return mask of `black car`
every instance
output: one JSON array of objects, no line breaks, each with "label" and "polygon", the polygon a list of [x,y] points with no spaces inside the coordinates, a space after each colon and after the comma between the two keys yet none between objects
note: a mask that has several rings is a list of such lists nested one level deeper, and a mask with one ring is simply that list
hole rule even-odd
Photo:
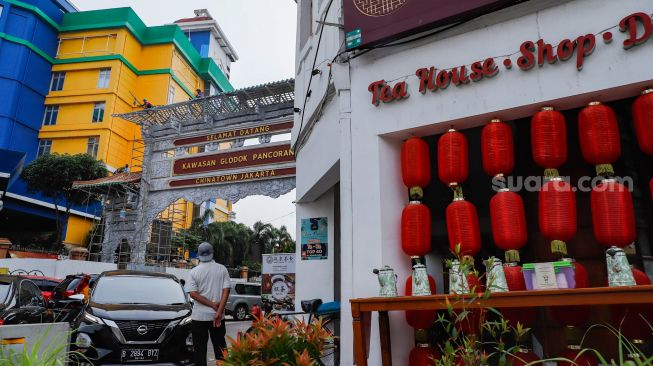
[{"label": "black car", "polygon": [[4,275],[0,277],[0,325],[44,323],[52,322],[53,318],[52,313],[48,308],[45,300],[42,295],[41,290],[29,279],[20,276]]},{"label": "black car", "polygon": [[98,278],[92,291],[88,304],[86,304],[80,317],[81,321],[72,349],[81,353],[95,365],[115,365],[135,362],[139,365],[193,365],[193,346],[190,325],[191,306],[180,283],[175,276],[166,274],[131,271],[111,271],[104,273]]}]

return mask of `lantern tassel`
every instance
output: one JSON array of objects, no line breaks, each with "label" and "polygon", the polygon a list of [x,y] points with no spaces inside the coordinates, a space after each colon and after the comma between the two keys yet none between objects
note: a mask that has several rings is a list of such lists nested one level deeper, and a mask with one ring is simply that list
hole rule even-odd
[{"label": "lantern tassel", "polygon": [[518,250],[507,250],[505,253],[505,258],[508,263],[518,262],[520,261],[520,257],[519,252]]},{"label": "lantern tassel", "polygon": [[597,176],[601,176],[608,177],[614,176],[614,170],[612,165],[610,164],[598,164],[600,165],[596,165],[596,172]]},{"label": "lantern tassel", "polygon": [[559,177],[559,173],[557,169],[556,169],[550,168],[552,169],[545,169],[544,174],[545,177],[548,178],[554,178]]},{"label": "lantern tassel", "polygon": [[421,200],[423,197],[423,191],[422,187],[416,186],[412,187],[410,187],[409,194],[411,200]]},{"label": "lantern tassel", "polygon": [[453,191],[454,195],[454,200],[460,199],[464,199],[464,196],[463,191],[461,186],[456,184],[457,185],[452,185],[450,186]]},{"label": "lantern tassel", "polygon": [[551,243],[551,249],[552,253],[556,254],[567,255],[567,251],[566,244],[564,241],[558,240],[553,240]]}]

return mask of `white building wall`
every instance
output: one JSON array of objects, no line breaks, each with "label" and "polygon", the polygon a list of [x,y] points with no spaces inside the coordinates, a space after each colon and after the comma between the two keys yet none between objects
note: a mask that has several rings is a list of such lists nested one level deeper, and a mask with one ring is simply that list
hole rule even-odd
[{"label": "white building wall", "polygon": [[[296,278],[295,290],[296,292],[296,310],[301,312],[300,301],[319,298],[324,302],[334,301],[334,190],[330,189],[314,201],[309,203],[299,204],[296,207],[296,212],[297,226],[298,230],[296,251],[296,273],[304,273]],[[326,217],[328,222],[328,243],[327,250],[328,258],[324,260],[301,260],[301,246],[299,233],[301,229],[301,219]]]},{"label": "white building wall", "polygon": [[[326,171],[337,161],[341,191],[341,277],[342,308],[341,361],[343,365],[353,365],[353,344],[349,298],[367,297],[377,295],[378,283],[370,271],[388,263],[399,275],[399,291],[403,293],[403,283],[410,272],[410,260],[400,249],[400,213],[407,202],[406,190],[401,180],[399,159],[402,140],[412,135],[432,135],[444,132],[452,125],[459,129],[481,126],[494,117],[510,120],[531,116],[542,106],[552,104],[558,109],[577,108],[594,99],[609,101],[634,96],[653,83],[653,68],[649,67],[653,56],[653,40],[625,51],[621,44],[626,37],[616,26],[622,18],[636,12],[653,13],[653,0],[611,1],[607,0],[543,1],[529,2],[490,14],[438,35],[402,46],[374,50],[343,65],[334,66],[331,79],[324,79],[325,73],[312,77],[312,94],[303,111],[305,129],[308,121],[315,121],[310,137],[298,143],[298,211],[314,199],[310,192],[331,177]],[[522,71],[516,65],[520,44],[526,40],[535,41],[541,38],[555,46],[565,38],[573,39],[589,33],[597,33],[610,27],[615,41],[606,45],[599,34],[594,52],[586,57],[582,72],[576,69],[575,58]],[[417,68],[434,66],[443,69],[470,64],[493,56],[499,67],[499,74],[489,79],[422,95],[418,91]],[[379,79],[408,81],[410,98],[373,107],[367,85]],[[391,313],[393,364],[404,365],[413,342],[412,331],[406,324],[402,313]],[[301,108],[307,89],[317,38],[314,34],[304,47],[298,47],[296,91],[296,105]],[[328,27],[324,32],[316,63],[335,56],[343,36],[336,28]],[[373,317],[369,365],[380,365],[377,322]],[[297,269],[299,283],[304,278],[329,276],[329,268],[312,267],[308,264]],[[428,260],[430,273],[437,278],[440,293],[442,289],[439,259],[431,256]],[[328,149],[324,138],[340,134],[339,149]],[[329,12],[331,21],[339,20],[340,4],[334,1]],[[335,85],[335,96],[322,106],[329,82]],[[301,299],[313,289],[297,286],[297,298]],[[504,55],[509,55],[514,65],[510,71],[503,66]],[[292,140],[298,142],[300,118],[298,113]],[[431,214],[443,216],[445,211]]]}]

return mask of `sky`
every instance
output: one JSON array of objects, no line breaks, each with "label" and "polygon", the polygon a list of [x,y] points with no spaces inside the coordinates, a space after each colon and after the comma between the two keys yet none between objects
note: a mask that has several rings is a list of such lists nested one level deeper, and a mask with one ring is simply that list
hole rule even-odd
[{"label": "sky", "polygon": [[[121,7],[132,7],[144,22],[149,26],[169,24],[180,18],[194,17],[193,10],[205,8],[219,24],[239,56],[239,60],[232,64],[230,80],[235,89],[294,77],[296,18],[296,2],[291,0],[111,0],[71,0],[80,11]],[[236,213],[236,220],[250,226],[257,221],[268,222],[278,227],[285,224],[294,238],[296,229],[295,214],[295,191],[293,191],[275,200],[267,197],[257,196],[248,197],[236,203],[233,208]]]}]

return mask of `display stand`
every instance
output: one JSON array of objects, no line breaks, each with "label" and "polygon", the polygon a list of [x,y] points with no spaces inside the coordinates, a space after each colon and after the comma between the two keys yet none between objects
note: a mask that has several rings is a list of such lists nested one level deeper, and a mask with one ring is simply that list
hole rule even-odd
[{"label": "display stand", "polygon": [[445,310],[451,306],[455,309],[466,308],[506,308],[547,307],[556,306],[630,304],[653,304],[653,286],[634,286],[632,287],[601,287],[577,289],[534,291],[523,291],[499,293],[493,293],[485,299],[482,294],[475,297],[459,295],[442,295],[383,298],[379,297],[355,299],[350,299],[353,322],[354,346],[354,357],[356,366],[367,366],[367,359],[369,347],[369,339],[371,312],[379,312],[379,334],[381,346],[382,366],[392,366],[390,330],[387,311],[427,310]]}]

